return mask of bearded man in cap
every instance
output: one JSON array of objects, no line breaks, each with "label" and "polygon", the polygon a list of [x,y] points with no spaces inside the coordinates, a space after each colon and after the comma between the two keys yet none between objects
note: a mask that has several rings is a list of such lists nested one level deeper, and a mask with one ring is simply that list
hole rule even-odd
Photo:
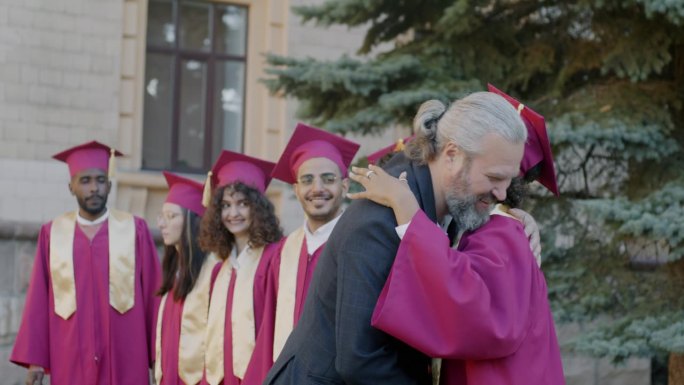
[{"label": "bearded man in cap", "polygon": [[[371,326],[371,317],[401,242],[395,231],[397,224],[391,209],[367,200],[352,202],[338,222],[319,260],[300,319],[267,377],[265,384],[431,384],[429,372],[430,362],[427,356],[400,340]],[[429,221],[443,224],[450,213],[459,223],[469,220],[460,214],[470,214],[454,204],[466,195],[473,198],[472,206],[478,216],[489,211],[494,203],[506,199],[506,190],[513,177],[517,176],[527,134],[524,124],[513,107],[503,97],[480,91],[455,102],[448,107],[437,101],[431,101],[417,114],[414,124],[417,136],[408,150],[408,156],[398,155],[387,165],[388,172],[395,177],[406,170],[408,185]],[[470,182],[466,192],[456,190],[465,174]],[[372,179],[373,172],[364,176]]]},{"label": "bearded man in cap", "polygon": [[[399,225],[396,231],[402,240],[387,281],[381,293],[372,317],[373,326],[407,343],[425,354],[435,358],[433,368],[434,383],[442,385],[564,384],[561,356],[549,303],[545,278],[529,245],[521,220],[513,216],[509,206],[501,204],[466,226],[456,248],[452,249],[448,238],[419,208],[407,185],[389,176],[381,169],[369,166],[377,174],[371,178],[365,178],[366,169],[355,169],[351,177],[365,187],[366,191],[355,194],[356,198],[366,198],[392,206]],[[508,187],[506,203],[515,207],[524,193],[524,182],[538,181],[555,195],[559,194],[554,170],[551,149],[543,116],[490,85],[489,90],[504,97],[518,110],[528,130],[528,138],[520,168],[520,182]]]},{"label": "bearded man in cap", "polygon": [[136,385],[149,383],[149,371],[154,359],[155,323],[159,298],[155,295],[160,283],[160,266],[153,240],[145,221],[128,213],[107,208],[107,199],[111,189],[110,174],[114,169],[113,158],[122,154],[106,145],[93,141],[56,154],[53,158],[67,163],[71,177],[69,189],[76,198],[79,208],[58,217],[42,226],[22,320],[10,361],[28,368],[26,384],[42,384],[44,375],[49,375],[51,384]]}]

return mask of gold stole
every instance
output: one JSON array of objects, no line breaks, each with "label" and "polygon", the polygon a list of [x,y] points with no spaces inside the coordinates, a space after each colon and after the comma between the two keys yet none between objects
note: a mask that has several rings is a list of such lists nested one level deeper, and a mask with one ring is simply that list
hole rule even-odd
[{"label": "gold stole", "polygon": [[[135,291],[135,225],[134,218],[131,214],[116,210],[110,210],[108,221],[109,251],[109,299],[110,305],[122,314],[134,307]],[[76,311],[76,295],[73,260],[73,246],[76,222],[76,212],[70,212],[58,217],[52,222],[50,234],[50,270],[55,307],[55,313],[66,320]]]},{"label": "gold stole", "polygon": [[[240,262],[240,268],[236,275],[235,285],[232,302],[231,315],[232,321],[231,328],[232,338],[233,374],[241,380],[244,376],[255,345],[255,339],[256,335],[253,302],[254,277],[263,251],[263,247],[256,249],[247,249],[247,254]],[[232,266],[230,260],[226,259],[222,265],[215,282],[210,302],[206,336],[205,368],[207,381],[211,385],[217,385],[224,377],[224,344],[226,321],[225,317],[228,294],[232,276]]]},{"label": "gold stole", "polygon": [[279,277],[274,330],[273,353],[273,361],[275,361],[282,350],[286,341],[294,327],[294,320],[299,260],[305,237],[304,227],[300,227],[288,236],[281,252],[281,257],[279,269]]},{"label": "gold stole", "polygon": [[[193,385],[199,382],[202,378],[204,366],[205,337],[209,304],[209,296],[211,280],[211,273],[215,264],[220,260],[212,253],[206,257],[194,287],[186,297],[183,305],[179,343],[178,362],[178,374],[185,384]],[[166,300],[169,293],[165,293],[161,301],[158,313],[156,331],[156,342],[155,377],[157,385],[161,383],[162,373],[161,364],[162,360],[161,339],[163,314]]]}]

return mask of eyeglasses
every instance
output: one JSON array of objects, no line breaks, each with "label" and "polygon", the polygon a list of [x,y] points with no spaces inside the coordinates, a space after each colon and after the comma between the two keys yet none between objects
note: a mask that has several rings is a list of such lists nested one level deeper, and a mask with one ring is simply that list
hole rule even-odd
[{"label": "eyeglasses", "polygon": [[177,213],[172,213],[169,212],[165,213],[160,213],[157,217],[157,222],[160,223],[168,223],[172,221],[174,219],[182,215],[183,214]]},{"label": "eyeglasses", "polygon": [[[319,176],[321,180],[324,185],[332,185],[338,180],[338,176],[333,173],[324,173]],[[314,182],[316,177],[310,174],[306,174],[298,178],[298,183],[304,186],[311,186]]]}]

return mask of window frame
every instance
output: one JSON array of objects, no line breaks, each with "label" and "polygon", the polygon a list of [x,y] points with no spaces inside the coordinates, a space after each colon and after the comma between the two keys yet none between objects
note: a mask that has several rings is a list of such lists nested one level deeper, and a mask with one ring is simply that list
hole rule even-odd
[{"label": "window frame", "polygon": [[[243,3],[201,0],[183,1],[179,0],[168,0],[172,7],[172,19],[174,27],[174,40],[173,47],[166,47],[150,45],[146,38],[145,51],[145,59],[150,54],[168,55],[172,57],[173,71],[171,78],[172,85],[171,118],[171,138],[168,165],[161,168],[145,166],[145,151],[146,145],[143,137],[142,146],[141,170],[170,170],[189,173],[203,173],[211,167],[214,156],[212,152],[214,131],[214,98],[217,88],[214,82],[217,63],[232,61],[242,63],[244,68],[241,112],[242,120],[240,128],[241,132],[238,152],[242,152],[245,146],[246,130],[245,131],[247,95],[249,91],[247,74],[248,70],[250,13],[250,7]],[[206,64],[207,69],[205,97],[204,114],[204,137],[202,163],[201,169],[179,165],[180,104],[181,100],[181,92],[178,87],[181,82],[181,63],[188,60],[197,60]],[[209,22],[208,31],[211,42],[209,50],[205,51],[180,47],[180,3],[188,3],[205,4],[209,6]],[[245,10],[244,25],[244,50],[243,55],[239,55],[216,52],[215,29],[217,8],[235,6]],[[143,103],[142,118],[144,123],[145,107]],[[143,93],[147,85],[145,80],[143,86]],[[142,129],[144,134],[145,127],[143,123]]]}]

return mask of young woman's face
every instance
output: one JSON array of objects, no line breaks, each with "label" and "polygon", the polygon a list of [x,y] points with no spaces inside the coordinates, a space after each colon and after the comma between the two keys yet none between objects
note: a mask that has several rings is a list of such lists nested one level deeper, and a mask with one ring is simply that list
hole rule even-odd
[{"label": "young woman's face", "polygon": [[162,210],[157,219],[158,227],[160,228],[164,244],[167,246],[173,246],[180,243],[183,232],[184,219],[183,210],[179,205],[172,203],[163,203]]},{"label": "young woman's face", "polygon": [[246,236],[248,236],[250,226],[252,222],[250,205],[244,194],[240,192],[233,191],[229,189],[225,189],[221,203],[221,216],[222,222],[228,231],[233,234],[236,238]]}]

